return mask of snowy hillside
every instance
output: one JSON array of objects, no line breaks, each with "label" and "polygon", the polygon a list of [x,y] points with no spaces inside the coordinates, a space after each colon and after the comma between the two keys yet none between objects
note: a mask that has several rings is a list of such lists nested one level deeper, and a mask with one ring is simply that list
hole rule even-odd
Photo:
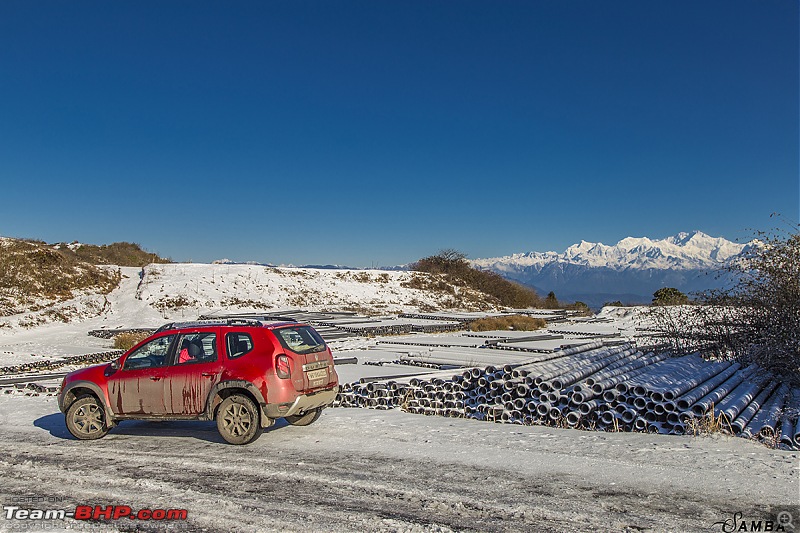
[{"label": "snowy hillside", "polygon": [[393,313],[410,310],[458,308],[454,301],[445,294],[407,287],[410,281],[423,273],[368,270],[345,270],[269,267],[249,265],[168,264],[146,266],[136,297],[159,311],[166,318],[180,316],[187,308],[190,314],[198,310],[205,312],[227,309],[283,309],[300,307],[310,310],[356,310],[371,314],[382,313]]},{"label": "snowy hillside", "polygon": [[257,265],[227,264],[151,264],[141,269],[133,267],[121,267],[122,279],[120,285],[106,296],[95,294],[78,294],[73,298],[44,308],[32,307],[28,311],[0,318],[0,332],[55,322],[87,321],[87,327],[146,326],[159,325],[166,320],[194,318],[201,314],[220,312],[283,310],[297,308],[315,311],[354,311],[371,315],[440,310],[485,310],[492,309],[485,296],[468,289],[454,288],[455,294],[411,287],[431,285],[416,283],[417,278],[431,275],[414,272],[265,267]]},{"label": "snowy hillside", "polygon": [[654,291],[663,286],[672,286],[687,292],[709,289],[716,284],[713,273],[733,257],[741,253],[747,246],[720,238],[714,238],[697,230],[657,240],[646,238],[626,238],[613,245],[583,241],[570,247],[563,253],[549,252],[520,253],[502,257],[473,260],[473,264],[478,267],[495,271],[507,277],[535,287],[542,291],[555,291],[558,296],[579,299],[596,306],[607,300],[619,299],[636,302],[648,301]]}]

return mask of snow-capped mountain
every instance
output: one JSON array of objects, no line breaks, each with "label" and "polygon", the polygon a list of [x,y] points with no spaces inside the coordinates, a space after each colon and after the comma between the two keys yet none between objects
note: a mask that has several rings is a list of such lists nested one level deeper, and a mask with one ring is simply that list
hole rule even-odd
[{"label": "snow-capped mountain", "polygon": [[669,286],[688,292],[704,290],[718,286],[721,282],[713,276],[725,263],[742,252],[747,245],[735,243],[720,237],[712,237],[698,230],[657,240],[646,238],[626,238],[613,245],[583,241],[568,248],[564,253],[548,252],[519,253],[503,257],[473,260],[475,267],[493,270],[505,276],[536,288],[541,292],[554,291],[561,299],[579,299],[594,306],[601,305],[605,301],[620,299],[624,302],[648,302],[657,288]]}]

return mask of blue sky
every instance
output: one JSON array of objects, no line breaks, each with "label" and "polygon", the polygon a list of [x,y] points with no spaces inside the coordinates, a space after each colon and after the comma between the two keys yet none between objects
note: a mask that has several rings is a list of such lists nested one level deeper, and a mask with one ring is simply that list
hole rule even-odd
[{"label": "blue sky", "polygon": [[4,0],[0,12],[0,235],[96,243],[128,240],[178,260],[208,261],[223,257],[279,263],[401,264],[449,247],[477,257],[562,249],[581,239],[611,243],[627,236],[660,237],[697,229],[716,236],[747,240],[749,230],[774,227],[773,211],[797,222],[800,199],[798,171],[798,1],[473,1],[89,2]]}]

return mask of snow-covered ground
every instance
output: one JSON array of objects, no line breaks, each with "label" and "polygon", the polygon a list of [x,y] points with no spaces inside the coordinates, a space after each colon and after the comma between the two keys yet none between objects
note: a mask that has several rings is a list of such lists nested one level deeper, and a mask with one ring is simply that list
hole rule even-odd
[{"label": "snow-covered ground", "polygon": [[[361,409],[328,409],[316,424],[303,428],[277,424],[252,445],[239,447],[223,444],[212,422],[125,422],[100,441],[75,441],[69,436],[54,398],[4,395],[0,397],[0,466],[0,501],[7,505],[24,497],[42,497],[59,502],[50,506],[70,509],[79,504],[188,509],[188,521],[170,524],[181,531],[704,531],[739,512],[750,520],[788,509],[798,518],[798,454],[772,450],[738,438],[701,438],[591,432],[517,426]],[[164,530],[164,523],[100,521],[99,530]],[[10,530],[10,524],[0,518],[0,530]],[[54,521],[59,528],[76,523]]]},{"label": "snow-covered ground", "polygon": [[[0,501],[17,503],[24,498],[45,498],[54,503],[38,507],[71,509],[78,505],[127,505],[135,509],[188,509],[188,520],[169,524],[180,531],[702,531],[741,512],[746,519],[767,519],[786,509],[800,519],[800,460],[797,452],[779,451],[736,437],[701,437],[595,432],[503,424],[409,414],[399,411],[329,408],[318,422],[306,428],[288,426],[282,420],[248,447],[229,446],[222,441],[213,422],[124,422],[99,441],[75,441],[68,433],[54,395],[0,394],[0,469]],[[361,364],[337,366],[341,382],[352,382],[364,377],[427,371],[394,365],[374,366],[362,363],[393,360],[392,353],[373,350],[376,339],[352,338],[332,342],[337,357],[357,356]],[[163,531],[164,523],[102,521],[96,524],[100,531]],[[76,525],[70,520],[48,522],[41,530]],[[11,528],[0,518],[0,531]]]},{"label": "snow-covered ground", "polygon": [[[134,508],[186,508],[189,520],[167,524],[180,531],[684,531],[713,530],[740,511],[746,519],[758,519],[788,508],[800,524],[800,463],[797,452],[774,450],[740,438],[608,433],[501,424],[364,409],[329,408],[318,422],[302,429],[280,422],[249,447],[224,445],[213,422],[124,422],[100,441],[78,442],[68,434],[54,395],[0,394],[0,501],[9,506],[31,498],[50,499],[44,508],[73,508],[77,504],[128,505]],[[338,304],[367,305],[381,300],[393,310],[414,310],[411,300],[435,302],[435,296],[401,286],[405,273],[389,272],[387,281],[361,281],[339,271],[280,269],[243,265],[160,265],[139,269],[124,269],[122,285],[108,296],[101,313],[74,322],[0,328],[0,366],[110,349],[111,341],[87,336],[88,330],[156,326],[173,319],[230,308],[230,299],[252,300],[254,309],[335,309]],[[393,352],[370,350],[376,339],[352,338],[331,342],[336,357],[357,356],[362,364],[338,366],[342,383],[365,377],[425,371],[408,367],[364,365],[368,361],[395,359]],[[594,321],[584,320],[574,327],[582,331],[635,331],[639,312],[631,308],[608,308]],[[100,531],[164,530],[164,522],[104,521],[95,524]],[[31,530],[48,530],[87,525],[68,520],[38,525]],[[0,532],[20,526],[0,517]],[[310,288],[319,298],[291,300]],[[159,305],[169,299],[190,301],[186,306]],[[373,278],[383,273],[364,271]]]}]

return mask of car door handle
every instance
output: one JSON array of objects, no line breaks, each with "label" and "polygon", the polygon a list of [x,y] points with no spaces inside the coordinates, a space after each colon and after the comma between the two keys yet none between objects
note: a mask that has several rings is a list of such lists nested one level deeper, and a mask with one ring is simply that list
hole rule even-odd
[{"label": "car door handle", "polygon": [[200,374],[205,377],[214,377],[215,375],[214,373],[208,372],[204,372]]},{"label": "car door handle", "polygon": [[153,376],[149,378],[154,381],[160,381],[162,378],[159,376]]}]

